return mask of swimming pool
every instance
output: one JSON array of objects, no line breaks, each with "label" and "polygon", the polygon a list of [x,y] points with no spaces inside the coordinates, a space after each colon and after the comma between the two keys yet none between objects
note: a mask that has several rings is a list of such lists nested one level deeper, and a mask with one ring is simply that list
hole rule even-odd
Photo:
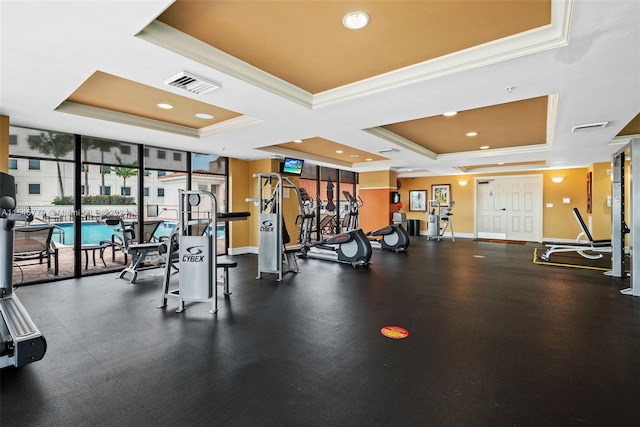
[{"label": "swimming pool", "polygon": [[[104,240],[111,241],[112,235],[120,235],[121,233],[116,231],[120,225],[112,226],[91,221],[82,223],[82,245],[92,244],[96,244]],[[54,229],[53,240],[57,243],[70,246],[73,245],[74,235],[74,223],[70,222],[56,223],[57,228],[55,231]],[[163,221],[154,234],[154,237],[169,236],[175,225],[175,222]],[[221,238],[225,236],[225,225],[217,225],[217,238]]]}]

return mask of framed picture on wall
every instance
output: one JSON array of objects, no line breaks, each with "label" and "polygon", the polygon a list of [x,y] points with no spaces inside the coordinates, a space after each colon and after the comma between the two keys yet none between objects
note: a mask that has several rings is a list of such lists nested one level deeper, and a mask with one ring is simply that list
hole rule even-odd
[{"label": "framed picture on wall", "polygon": [[440,206],[449,206],[451,199],[451,190],[449,184],[444,184],[440,185],[432,185],[432,192],[433,200],[439,201]]},{"label": "framed picture on wall", "polygon": [[427,207],[427,190],[415,190],[413,191],[409,191],[409,211],[426,211]]}]

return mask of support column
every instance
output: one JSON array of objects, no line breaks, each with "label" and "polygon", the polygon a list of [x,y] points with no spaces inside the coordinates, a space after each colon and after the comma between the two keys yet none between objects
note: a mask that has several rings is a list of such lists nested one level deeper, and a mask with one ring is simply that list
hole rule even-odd
[{"label": "support column", "polygon": [[0,115],[0,172],[9,173],[8,169],[9,149],[9,128],[10,124],[8,116]]},{"label": "support column", "polygon": [[397,173],[394,171],[377,171],[375,172],[365,172],[359,173],[359,192],[358,194],[364,203],[363,207],[359,211],[359,225],[365,232],[379,228],[388,225],[392,223],[392,215],[395,210],[395,205],[391,203],[391,193],[397,190]]}]

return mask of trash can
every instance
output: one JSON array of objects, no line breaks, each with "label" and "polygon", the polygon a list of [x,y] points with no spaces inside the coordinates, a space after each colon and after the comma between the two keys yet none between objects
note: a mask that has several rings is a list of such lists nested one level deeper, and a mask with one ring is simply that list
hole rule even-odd
[{"label": "trash can", "polygon": [[411,219],[407,221],[408,223],[408,228],[407,233],[411,236],[416,236],[420,235],[420,220],[415,219]]}]

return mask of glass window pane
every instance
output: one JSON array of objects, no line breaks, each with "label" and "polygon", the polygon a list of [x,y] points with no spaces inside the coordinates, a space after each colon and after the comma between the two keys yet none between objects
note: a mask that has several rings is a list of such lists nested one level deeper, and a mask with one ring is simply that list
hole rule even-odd
[{"label": "glass window pane", "polygon": [[40,160],[36,159],[29,159],[29,170],[40,170]]},{"label": "glass window pane", "polygon": [[314,180],[317,178],[318,174],[318,166],[313,164],[305,163],[303,166],[302,175],[301,173],[301,178]]},{"label": "glass window pane", "polygon": [[29,184],[28,186],[29,190],[29,194],[34,195],[40,194],[40,184]]},{"label": "glass window pane", "polygon": [[73,161],[73,156],[75,136],[73,134],[14,127],[10,126],[10,141],[12,136],[17,143],[11,145],[11,154],[17,156],[32,157],[42,159],[49,159]]},{"label": "glass window pane", "polygon": [[[144,167],[150,169],[171,171],[180,172],[187,172],[186,152],[179,150],[170,150],[165,148],[147,147],[144,149],[149,150],[149,157],[145,158]],[[179,153],[179,157],[175,155]]]},{"label": "glass window pane", "polygon": [[9,170],[17,170],[18,168],[18,163],[17,159],[9,159]]},{"label": "glass window pane", "polygon": [[83,162],[92,163],[115,166],[126,166],[133,167],[138,165],[137,146],[134,144],[99,138],[84,136],[81,137],[81,152]]},{"label": "glass window pane", "polygon": [[[191,186],[192,189],[202,190],[211,192],[214,196],[217,204],[216,212],[228,212],[227,195],[227,165],[228,159],[225,157],[219,157],[215,155],[198,153],[192,153],[191,158],[192,170],[193,170]],[[216,238],[217,252],[219,254],[227,253],[227,223],[223,222],[217,222]],[[213,207],[209,204],[203,209],[211,211]]]}]

